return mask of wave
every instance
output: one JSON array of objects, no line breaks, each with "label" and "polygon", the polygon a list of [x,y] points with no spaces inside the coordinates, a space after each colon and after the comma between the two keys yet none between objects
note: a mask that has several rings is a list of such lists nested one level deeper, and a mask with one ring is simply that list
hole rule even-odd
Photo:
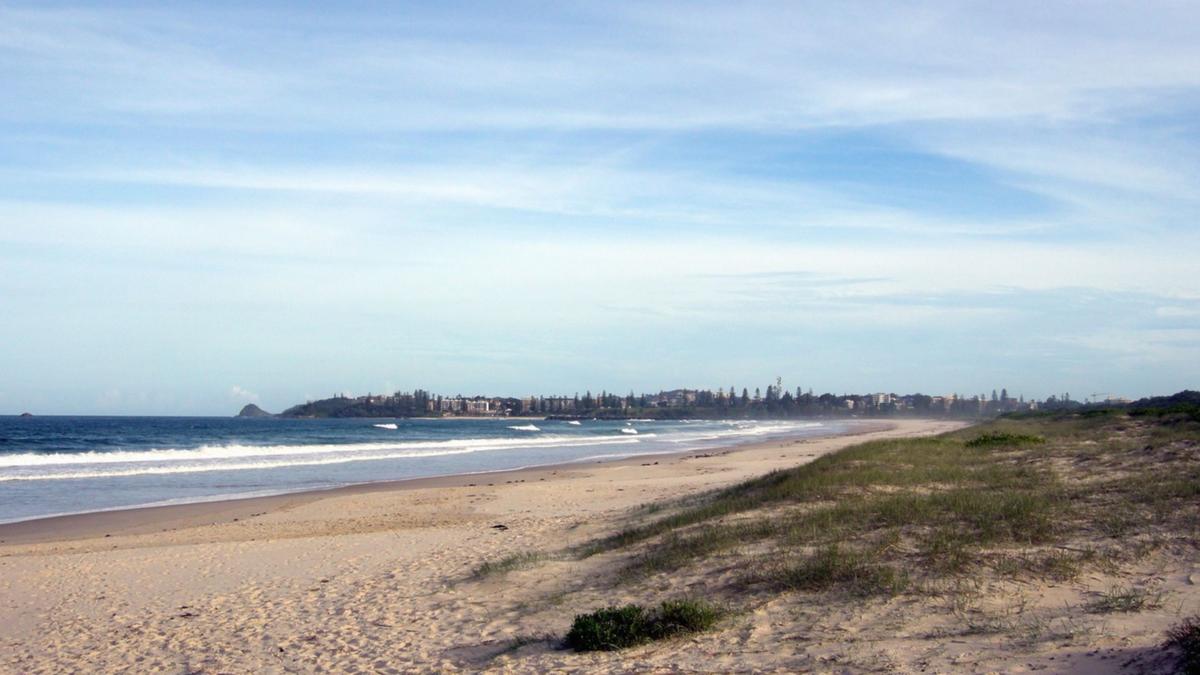
[{"label": "wave", "polygon": [[521,431],[527,431],[534,432],[541,431],[540,428],[532,424],[526,425],[520,425],[508,426],[507,428],[512,430]]},{"label": "wave", "polygon": [[[640,433],[631,426],[622,426],[617,435],[595,436],[541,434],[516,438],[467,438],[431,441],[358,442],[336,444],[268,445],[229,444],[182,448],[55,453],[0,454],[0,481],[27,481],[246,470],[266,470],[297,466],[316,466],[354,462],[432,457],[509,449],[601,446],[615,444],[650,443],[638,453],[655,452],[655,433]],[[794,424],[780,423],[756,424],[730,420],[726,429],[696,429],[697,433],[668,433],[661,440],[676,448],[691,444],[707,445],[738,437],[758,437],[800,429],[825,426],[819,423]],[[532,430],[537,428],[531,424],[519,429]]]},{"label": "wave", "polygon": [[153,449],[141,451],[119,451],[45,454],[31,453],[0,455],[0,468],[85,464],[103,464],[237,459],[241,458],[341,453],[358,453],[378,451],[472,448],[485,449],[498,449],[536,445],[551,445],[566,441],[579,440],[579,436],[561,435],[547,435],[534,438],[508,439],[488,439],[472,438],[441,441],[376,442],[331,444],[275,445],[250,445],[236,444],[205,446],[189,449]]},{"label": "wave", "polygon": [[582,422],[577,420],[570,420],[566,422],[568,425],[579,426],[583,423]]},{"label": "wave", "polygon": [[374,424],[373,427],[378,428],[392,430],[398,430],[398,425],[394,423],[384,423],[382,424]]},{"label": "wave", "polygon": [[[28,481],[91,478],[103,478],[148,475],[159,475],[221,471],[254,470],[309,466],[317,466],[355,462],[397,459],[407,459],[464,454],[503,449],[510,446],[483,446],[437,449],[423,451],[377,452],[308,459],[288,458],[265,458],[254,461],[214,462],[203,464],[178,464],[167,466],[139,466],[123,468],[81,470],[40,474],[0,473],[0,481]],[[585,442],[558,441],[557,447],[610,445],[638,443],[638,439],[589,439]],[[527,441],[519,445],[530,445]]]}]

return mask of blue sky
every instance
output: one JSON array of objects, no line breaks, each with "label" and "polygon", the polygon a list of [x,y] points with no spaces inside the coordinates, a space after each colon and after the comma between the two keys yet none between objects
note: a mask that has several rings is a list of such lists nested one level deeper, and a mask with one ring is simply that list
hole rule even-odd
[{"label": "blue sky", "polygon": [[1200,387],[1200,9],[1194,3],[598,3],[312,4],[3,3],[0,18],[0,412],[227,415],[249,401],[274,411],[307,398],[423,387],[444,393],[525,393],[764,385],[775,378],[818,391],[983,392],[1147,395]]}]

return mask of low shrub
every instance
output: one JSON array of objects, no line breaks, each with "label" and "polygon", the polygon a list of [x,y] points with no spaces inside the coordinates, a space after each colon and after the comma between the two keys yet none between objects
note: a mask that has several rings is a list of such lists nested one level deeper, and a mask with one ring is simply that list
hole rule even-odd
[{"label": "low shrub", "polygon": [[684,634],[708,630],[718,621],[722,613],[720,609],[706,602],[693,600],[676,600],[662,602],[658,608],[650,609],[632,604],[621,607],[607,607],[590,613],[577,615],[566,637],[566,645],[578,651],[612,651]]},{"label": "low shrub", "polygon": [[647,612],[643,607],[631,604],[623,607],[608,607],[586,614],[577,615],[566,637],[567,645],[578,651],[611,651],[638,645],[650,641]]},{"label": "low shrub", "polygon": [[663,639],[682,634],[705,631],[715,625],[722,615],[722,610],[706,602],[691,600],[663,601],[651,626],[653,639]]}]

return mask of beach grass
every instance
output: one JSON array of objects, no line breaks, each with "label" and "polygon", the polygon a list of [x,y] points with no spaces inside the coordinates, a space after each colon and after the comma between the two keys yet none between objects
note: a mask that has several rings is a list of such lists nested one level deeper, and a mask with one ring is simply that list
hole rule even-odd
[{"label": "beach grass", "polygon": [[530,568],[550,558],[547,553],[539,551],[520,551],[494,561],[485,561],[473,569],[471,577],[475,579],[481,579],[504,574],[516,570]]},{"label": "beach grass", "polygon": [[1110,588],[1086,606],[1087,612],[1100,614],[1138,612],[1148,609],[1161,607],[1163,598],[1162,593],[1150,589],[1121,585]]},{"label": "beach grass", "polygon": [[838,587],[856,596],[893,595],[902,591],[909,584],[906,573],[894,567],[880,562],[880,557],[876,551],[849,549],[832,543],[794,561],[787,561],[770,568],[764,578],[782,590],[824,591]]},{"label": "beach grass", "polygon": [[[1135,416],[1115,413],[1004,418],[934,438],[880,440],[859,444],[813,461],[695,497],[639,510],[636,520],[620,530],[573,549],[579,559],[606,553],[620,558],[618,582],[629,583],[706,564],[717,556],[729,556],[726,567],[753,569],[740,575],[738,587],[810,592],[844,592],[854,596],[903,593],[927,585],[913,581],[991,573],[1010,579],[1072,580],[1089,568],[1109,569],[1200,530],[1200,464],[1196,454],[1200,425],[1190,417]],[[1115,593],[1089,611],[1117,611],[1152,598]]]},{"label": "beach grass", "polygon": [[[900,595],[923,602],[939,596],[949,602],[962,634],[1006,634],[1016,645],[1070,639],[1092,630],[1096,616],[1161,609],[1164,596],[1156,587],[1115,584],[1062,614],[1017,608],[1009,612],[981,609],[985,590],[997,583],[1019,584],[1079,582],[1086,572],[1121,577],[1122,567],[1163,549],[1191,547],[1200,531],[1200,421],[1188,415],[1131,415],[1121,410],[1079,414],[1033,415],[999,419],[935,437],[886,439],[859,443],[802,465],[776,471],[720,489],[644,505],[630,511],[618,530],[555,553],[520,551],[477,567],[473,576],[479,579],[536,565],[548,559],[603,557],[595,577],[574,580],[564,602],[582,592],[602,600],[619,587],[624,597],[654,597],[681,591],[707,599],[615,605],[576,615],[563,644],[578,651],[615,650],[711,628],[732,608],[747,609],[784,594],[815,594],[814,603],[885,602]],[[1184,654],[1195,646],[1195,622],[1172,632],[1172,648]]]}]

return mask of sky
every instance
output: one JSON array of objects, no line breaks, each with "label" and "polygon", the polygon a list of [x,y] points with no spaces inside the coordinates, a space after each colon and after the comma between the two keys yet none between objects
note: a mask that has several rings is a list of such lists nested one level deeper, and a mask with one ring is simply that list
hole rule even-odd
[{"label": "sky", "polygon": [[764,386],[780,376],[788,389],[973,395],[1001,388],[1027,397],[1162,394],[1200,385],[1200,4],[1185,2],[956,2],[236,3],[0,3],[0,413],[226,415],[251,402],[274,412],[307,399],[423,388],[447,395],[556,393]]}]

